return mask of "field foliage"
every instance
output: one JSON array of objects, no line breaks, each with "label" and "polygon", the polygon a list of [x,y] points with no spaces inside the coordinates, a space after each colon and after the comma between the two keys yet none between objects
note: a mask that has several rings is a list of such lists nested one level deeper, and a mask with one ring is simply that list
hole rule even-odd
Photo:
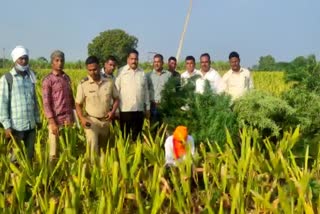
[{"label": "field foliage", "polygon": [[[295,90],[291,89],[292,83],[285,83],[283,72],[253,72],[255,90],[233,104],[229,98],[222,95],[214,97],[207,94],[196,96],[189,103],[198,113],[183,114],[175,119],[187,119],[192,122],[189,132],[196,137],[197,152],[194,158],[188,156],[185,162],[175,168],[165,168],[164,163],[164,140],[173,127],[164,124],[156,133],[146,121],[142,138],[133,143],[128,139],[123,139],[117,124],[111,129],[115,137],[115,141],[102,148],[96,162],[92,163],[86,152],[85,136],[82,128],[75,127],[62,129],[60,140],[60,152],[58,160],[54,163],[49,163],[47,137],[47,121],[43,119],[43,128],[37,132],[37,141],[35,147],[35,159],[31,162],[24,157],[24,148],[19,146],[14,142],[6,143],[1,132],[0,142],[0,213],[7,213],[318,213],[320,205],[320,188],[318,132],[318,95],[302,88]],[[66,70],[71,77],[74,90],[79,82],[87,73],[83,70]],[[40,106],[42,107],[40,86],[41,80],[50,70],[37,71],[38,78],[37,91]],[[9,151],[13,151],[17,157],[17,164],[10,162]],[[215,125],[205,122],[210,117]],[[314,107],[309,111],[305,111],[312,103]],[[215,111],[207,113],[200,109]],[[183,99],[179,105],[185,105]],[[208,134],[217,131],[218,134]],[[173,103],[167,105],[178,105]]]}]

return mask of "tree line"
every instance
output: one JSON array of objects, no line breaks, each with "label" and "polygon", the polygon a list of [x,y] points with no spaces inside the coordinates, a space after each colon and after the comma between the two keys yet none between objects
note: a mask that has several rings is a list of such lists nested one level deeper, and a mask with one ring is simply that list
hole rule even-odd
[{"label": "tree line", "polygon": [[[125,32],[124,30],[120,29],[110,29],[102,32],[98,35],[89,43],[87,47],[89,55],[93,55],[97,56],[100,62],[104,62],[106,58],[110,55],[114,55],[117,59],[119,66],[126,65],[126,53],[131,49],[136,49],[138,45],[138,38]],[[263,56],[260,57],[257,65],[253,65],[250,69],[256,71],[287,71],[291,69],[301,68],[306,66],[310,60],[316,60],[315,55],[303,56],[299,56],[290,62],[286,62],[278,61],[271,55]],[[46,57],[42,56],[35,59],[30,59],[30,65],[35,69],[50,69],[50,63]],[[84,61],[80,60],[73,62],[69,62],[71,61],[65,63],[65,69],[84,69],[85,65]],[[212,67],[219,71],[225,71],[229,69],[229,61],[216,61],[212,63]],[[11,59],[6,59],[0,58],[0,68],[11,68],[13,64]],[[152,62],[144,61],[146,62],[140,62],[140,67],[147,71],[152,70]],[[177,70],[181,71],[184,70],[184,63],[182,60],[177,66]]]}]

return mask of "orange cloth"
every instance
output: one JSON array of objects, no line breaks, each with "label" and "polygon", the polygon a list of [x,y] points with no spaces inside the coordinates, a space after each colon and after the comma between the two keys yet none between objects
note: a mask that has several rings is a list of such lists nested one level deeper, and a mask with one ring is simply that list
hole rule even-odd
[{"label": "orange cloth", "polygon": [[187,140],[188,135],[188,131],[187,127],[183,126],[177,126],[173,134],[173,147],[175,158],[177,159],[186,154],[185,144]]}]

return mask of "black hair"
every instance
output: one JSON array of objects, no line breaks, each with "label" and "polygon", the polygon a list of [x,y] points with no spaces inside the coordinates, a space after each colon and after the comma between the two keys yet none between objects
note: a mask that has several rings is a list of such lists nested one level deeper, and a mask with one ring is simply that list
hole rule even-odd
[{"label": "black hair", "polygon": [[135,49],[131,49],[131,51],[130,49],[127,55],[128,58],[130,55],[131,54],[137,54],[135,55],[139,56],[139,52]]},{"label": "black hair", "polygon": [[170,58],[169,56],[168,62],[172,60],[176,62],[177,62],[177,59],[175,57],[171,56]]},{"label": "black hair", "polygon": [[204,57],[208,57],[209,61],[211,61],[210,55],[208,53],[204,53],[202,54],[201,54],[200,58]]},{"label": "black hair", "polygon": [[117,58],[115,56],[111,55],[110,55],[106,58],[105,62],[111,61],[109,60],[116,62],[114,63],[118,63]]},{"label": "black hair", "polygon": [[191,61],[195,62],[195,58],[192,56],[187,56],[185,59],[185,61],[189,60],[193,60]]},{"label": "black hair", "polygon": [[240,59],[239,54],[236,52],[234,51],[230,53],[229,56],[229,60],[234,57],[238,58],[239,59]]},{"label": "black hair", "polygon": [[91,64],[95,64],[95,63],[99,65],[99,59],[95,56],[90,56],[86,59],[85,64],[87,65]]},{"label": "black hair", "polygon": [[160,58],[162,62],[163,60],[163,56],[160,54],[155,54],[153,58],[155,59],[156,58]]}]

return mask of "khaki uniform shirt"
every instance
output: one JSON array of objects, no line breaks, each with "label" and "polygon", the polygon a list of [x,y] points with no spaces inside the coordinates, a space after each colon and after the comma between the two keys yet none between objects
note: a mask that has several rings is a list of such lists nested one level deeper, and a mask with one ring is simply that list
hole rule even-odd
[{"label": "khaki uniform shirt", "polygon": [[242,68],[241,67],[239,72],[235,72],[231,69],[226,73],[224,74],[223,79],[225,86],[225,92],[231,95],[233,100],[240,97],[241,96],[246,92],[253,88],[253,82],[252,78],[251,73],[248,69]]},{"label": "khaki uniform shirt", "polygon": [[142,69],[138,68],[135,70],[133,70],[127,65],[119,69],[118,74],[116,78],[116,88],[118,89],[120,98],[120,111],[125,112],[144,111],[146,106],[146,110],[150,110],[150,104],[148,84],[146,75]]},{"label": "khaki uniform shirt", "polygon": [[106,117],[106,115],[110,110],[110,106],[111,100],[120,97],[113,81],[109,78],[101,78],[99,83],[96,83],[91,77],[87,77],[78,85],[77,90],[76,98],[75,102],[79,104],[85,104],[85,110],[88,115],[97,118],[102,118]]}]

